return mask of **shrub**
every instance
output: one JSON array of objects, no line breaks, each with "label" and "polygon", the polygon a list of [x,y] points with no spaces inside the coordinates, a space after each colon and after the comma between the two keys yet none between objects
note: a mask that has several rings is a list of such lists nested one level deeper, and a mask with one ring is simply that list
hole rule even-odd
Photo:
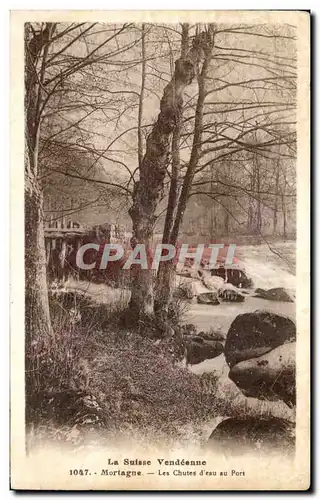
[{"label": "shrub", "polygon": [[200,377],[177,365],[171,337],[157,340],[119,327],[114,320],[114,310],[103,304],[95,304],[89,297],[82,294],[61,292],[49,295],[54,333],[34,343],[27,352],[28,366],[33,368],[27,372],[27,422],[41,429],[41,436],[46,439],[49,435],[54,439],[61,439],[61,429],[67,441],[76,426],[96,429],[103,427],[113,435],[130,435],[133,429],[138,430],[145,435],[181,437],[183,426],[191,427],[199,437],[202,422],[216,415],[217,409],[214,391],[216,377],[209,375]]}]

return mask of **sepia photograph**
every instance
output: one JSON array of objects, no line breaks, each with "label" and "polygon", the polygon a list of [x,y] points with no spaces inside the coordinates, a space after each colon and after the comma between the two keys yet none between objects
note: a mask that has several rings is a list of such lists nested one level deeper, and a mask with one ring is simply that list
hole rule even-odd
[{"label": "sepia photograph", "polygon": [[183,12],[17,11],[11,13],[11,132],[12,219],[17,221],[11,243],[12,288],[11,329],[11,480],[13,489],[106,490],[306,490],[309,486],[309,349],[309,93],[309,13],[300,11],[233,11]]}]

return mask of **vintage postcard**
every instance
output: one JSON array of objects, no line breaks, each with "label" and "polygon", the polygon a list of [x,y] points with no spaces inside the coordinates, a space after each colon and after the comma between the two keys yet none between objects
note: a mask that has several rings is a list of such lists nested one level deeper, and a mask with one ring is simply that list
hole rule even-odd
[{"label": "vintage postcard", "polygon": [[18,490],[307,490],[310,486],[310,298],[309,294],[310,166],[309,98],[310,76],[310,15],[306,11],[12,11],[11,20],[11,488]]}]

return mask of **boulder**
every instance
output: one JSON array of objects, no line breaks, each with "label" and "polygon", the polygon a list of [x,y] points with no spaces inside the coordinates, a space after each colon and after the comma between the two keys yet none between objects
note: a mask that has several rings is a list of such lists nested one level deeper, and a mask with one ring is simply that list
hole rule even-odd
[{"label": "boulder", "polygon": [[294,302],[293,294],[288,290],[282,287],[277,287],[279,288],[274,288],[267,290],[262,289],[258,287],[255,291],[255,297],[263,298],[263,299],[276,301],[293,302]]},{"label": "boulder", "polygon": [[295,450],[295,424],[285,419],[273,417],[248,417],[242,418],[237,417],[224,420],[215,428],[209,438],[208,447],[213,448],[218,453],[229,455],[240,455],[244,453],[264,454],[277,453],[292,455]]},{"label": "boulder", "polygon": [[237,316],[230,326],[227,336],[225,347],[225,355],[227,363],[231,367],[242,361],[261,356],[286,342],[295,341],[296,337],[296,328],[294,322],[289,318],[272,313],[268,311],[258,311],[251,313],[247,313]]},{"label": "boulder", "polygon": [[207,359],[212,359],[220,355],[224,351],[224,347],[222,343],[218,341],[206,340],[199,336],[195,336],[191,339],[188,339],[186,344],[187,354],[187,364],[197,364]]},{"label": "boulder", "polygon": [[253,282],[251,278],[247,276],[246,272],[242,269],[236,268],[225,268],[224,266],[220,266],[220,267],[210,270],[212,276],[216,276],[221,278],[227,283],[229,283],[239,288],[253,288]]},{"label": "boulder", "polygon": [[273,400],[283,400],[291,409],[296,403],[295,363],[296,357],[296,342],[290,342],[282,345],[261,356],[240,362],[232,367],[229,373],[229,377],[241,390],[245,396],[261,399]]},{"label": "boulder", "polygon": [[200,293],[197,297],[197,301],[200,305],[201,304],[219,305],[219,301],[217,297],[217,293],[213,292],[209,292],[207,293]]},{"label": "boulder", "polygon": [[216,291],[224,285],[224,281],[221,277],[215,276],[210,276],[209,272],[204,272],[202,276],[202,283],[210,290]]},{"label": "boulder", "polygon": [[242,302],[246,301],[244,295],[236,290],[228,286],[221,288],[218,291],[218,298],[222,299],[222,301],[226,302]]},{"label": "boulder", "polygon": [[226,270],[224,266],[220,266],[212,269],[210,269],[211,276],[215,276],[220,278],[223,279],[224,283],[226,280]]}]

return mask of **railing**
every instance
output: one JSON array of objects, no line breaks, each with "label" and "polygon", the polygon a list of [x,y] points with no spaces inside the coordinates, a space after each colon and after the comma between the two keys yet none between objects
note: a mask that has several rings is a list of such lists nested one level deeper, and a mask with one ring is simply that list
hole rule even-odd
[{"label": "railing", "polygon": [[77,221],[67,220],[63,217],[59,219],[52,219],[45,222],[44,226],[45,236],[50,237],[54,237],[55,233],[68,234],[66,233],[76,234],[83,233],[87,230]]},{"label": "railing", "polygon": [[[113,242],[125,244],[126,240],[125,228],[117,224],[111,224],[107,223],[101,226],[96,226],[89,229],[77,221],[69,220],[62,217],[54,220],[52,219],[47,220],[44,225],[44,231],[46,251],[46,258],[48,275],[50,279],[60,279],[65,280],[71,273],[74,277],[79,278],[79,270],[76,265],[76,254],[81,245],[85,242],[104,243],[113,243]],[[94,272],[89,271],[80,273],[83,278],[90,280]]]}]

